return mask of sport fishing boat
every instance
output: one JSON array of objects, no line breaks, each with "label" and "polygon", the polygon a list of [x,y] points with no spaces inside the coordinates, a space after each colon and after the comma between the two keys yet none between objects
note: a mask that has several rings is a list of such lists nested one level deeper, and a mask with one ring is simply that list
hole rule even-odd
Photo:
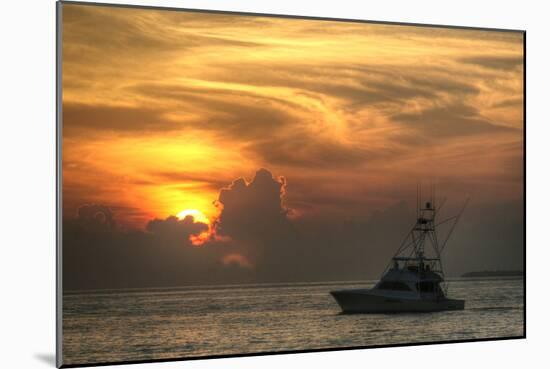
[{"label": "sport fishing boat", "polygon": [[[459,214],[436,224],[436,216],[441,207],[437,208],[433,201],[435,192],[432,188],[432,200],[422,203],[421,191],[417,189],[417,218],[415,223],[385,269],[380,280],[372,289],[355,289],[339,290],[330,292],[341,308],[344,313],[388,313],[411,312],[431,312],[447,310],[464,310],[465,300],[447,298],[447,289],[442,264],[441,254],[445,247],[468,202],[466,201]],[[440,247],[436,228],[452,221],[452,225],[444,241]]]}]

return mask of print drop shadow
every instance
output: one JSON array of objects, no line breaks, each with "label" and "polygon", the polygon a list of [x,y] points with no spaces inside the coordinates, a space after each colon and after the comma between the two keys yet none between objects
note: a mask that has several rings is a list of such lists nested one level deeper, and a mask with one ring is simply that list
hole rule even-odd
[{"label": "print drop shadow", "polygon": [[55,367],[56,365],[56,361],[55,354],[51,353],[35,353],[34,356],[34,358],[44,363],[50,365],[48,366]]}]

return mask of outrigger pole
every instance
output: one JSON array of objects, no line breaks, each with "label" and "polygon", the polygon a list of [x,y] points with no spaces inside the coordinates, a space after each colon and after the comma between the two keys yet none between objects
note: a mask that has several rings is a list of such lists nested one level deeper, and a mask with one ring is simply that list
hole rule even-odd
[{"label": "outrigger pole", "polygon": [[[440,254],[443,251],[450,237],[454,230],[464,211],[470,199],[468,198],[467,198],[461,210],[458,215],[454,216],[455,220],[440,250]],[[447,220],[445,221],[438,224],[441,224],[447,221]],[[453,218],[449,218],[448,221],[449,220]]]}]

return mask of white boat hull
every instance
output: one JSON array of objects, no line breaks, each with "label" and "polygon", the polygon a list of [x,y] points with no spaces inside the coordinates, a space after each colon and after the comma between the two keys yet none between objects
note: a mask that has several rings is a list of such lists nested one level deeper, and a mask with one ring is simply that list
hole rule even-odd
[{"label": "white boat hull", "polygon": [[464,300],[449,299],[447,298],[431,299],[409,298],[394,296],[388,296],[361,291],[353,290],[343,290],[339,291],[332,291],[331,294],[340,306],[344,313],[394,313],[417,312],[432,312],[450,310],[463,310],[465,304]]}]

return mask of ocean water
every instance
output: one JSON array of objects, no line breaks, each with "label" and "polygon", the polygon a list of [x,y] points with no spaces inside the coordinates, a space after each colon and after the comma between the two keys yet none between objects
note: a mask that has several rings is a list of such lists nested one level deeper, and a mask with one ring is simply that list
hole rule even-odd
[{"label": "ocean water", "polygon": [[450,281],[448,297],[466,299],[466,310],[415,314],[341,314],[339,307],[329,294],[331,289],[371,287],[374,281],[241,286],[233,286],[115,291],[65,294],[63,298],[63,364],[77,364],[178,358],[297,350],[333,348],[518,336],[524,333],[523,279],[458,279]]}]

